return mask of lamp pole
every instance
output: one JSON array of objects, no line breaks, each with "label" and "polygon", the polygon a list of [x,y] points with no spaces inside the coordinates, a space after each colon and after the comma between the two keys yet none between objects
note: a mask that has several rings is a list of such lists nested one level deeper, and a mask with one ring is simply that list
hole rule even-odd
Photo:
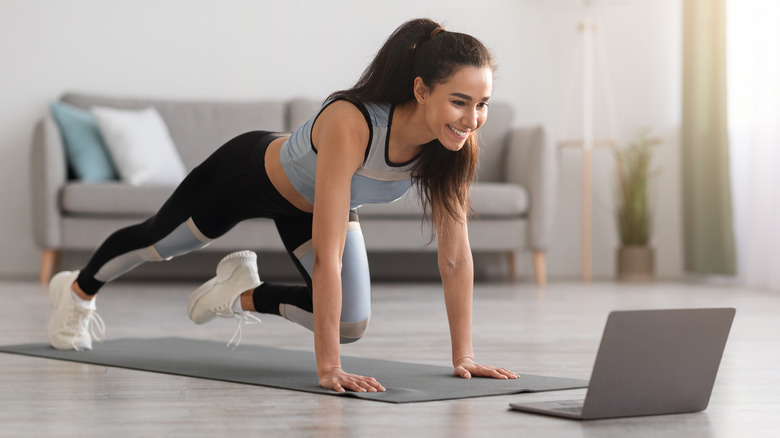
[{"label": "lamp pole", "polygon": [[591,281],[592,263],[592,163],[592,154],[594,138],[594,86],[593,82],[594,72],[594,50],[593,37],[596,30],[594,21],[587,15],[581,22],[579,28],[581,35],[583,55],[582,96],[582,130],[583,134],[582,147],[582,236],[582,279],[587,282]]},{"label": "lamp pole", "polygon": [[[582,178],[581,182],[582,200],[582,281],[589,282],[592,278],[592,159],[594,148],[601,147],[613,148],[617,146],[619,140],[617,118],[607,64],[607,56],[602,33],[597,22],[591,15],[592,0],[582,0],[583,16],[578,23],[578,32],[581,46],[579,51],[574,51],[575,57],[579,54],[581,58],[581,109],[582,137],[576,140],[564,140],[559,142],[559,147],[577,147],[582,149]],[[598,79],[603,88],[607,120],[611,139],[595,141],[595,79]],[[566,133],[565,128],[569,112],[569,105],[574,96],[575,76],[571,76],[567,96],[561,116],[563,121],[561,133]]]}]

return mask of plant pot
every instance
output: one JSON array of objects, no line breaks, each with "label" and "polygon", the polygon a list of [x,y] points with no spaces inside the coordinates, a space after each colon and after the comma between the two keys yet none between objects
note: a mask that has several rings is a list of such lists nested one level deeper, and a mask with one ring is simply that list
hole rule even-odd
[{"label": "plant pot", "polygon": [[617,251],[617,277],[619,281],[630,282],[649,282],[653,280],[655,272],[655,249],[649,246],[621,246]]}]

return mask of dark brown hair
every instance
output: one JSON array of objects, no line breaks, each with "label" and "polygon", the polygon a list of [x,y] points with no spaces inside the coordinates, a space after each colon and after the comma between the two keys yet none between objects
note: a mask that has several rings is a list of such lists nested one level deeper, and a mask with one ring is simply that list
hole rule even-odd
[{"label": "dark brown hair", "polygon": [[[361,102],[384,102],[397,105],[414,101],[414,80],[419,76],[429,88],[442,83],[464,66],[495,68],[492,54],[479,40],[466,34],[446,31],[441,25],[429,19],[414,19],[403,24],[391,34],[353,88],[333,93],[328,99],[342,99]],[[435,227],[448,215],[454,218],[459,217],[459,212],[469,208],[469,188],[475,173],[479,153],[476,134],[472,132],[462,149],[456,152],[445,149],[437,139],[425,145],[412,171],[413,180],[419,191],[426,216],[433,219]]]}]

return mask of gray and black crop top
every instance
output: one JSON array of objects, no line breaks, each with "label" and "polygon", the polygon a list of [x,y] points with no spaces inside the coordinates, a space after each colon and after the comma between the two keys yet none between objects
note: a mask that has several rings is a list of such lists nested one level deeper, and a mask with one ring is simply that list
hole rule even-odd
[{"label": "gray and black crop top", "polygon": [[[394,107],[390,104],[358,103],[356,105],[363,113],[370,129],[370,136],[365,159],[363,163],[353,176],[351,182],[351,209],[370,203],[387,203],[397,200],[406,193],[411,186],[411,170],[417,157],[405,163],[397,164],[390,162],[388,155],[388,144]],[[315,195],[315,174],[317,155],[312,139],[312,130],[317,117],[332,101],[325,104],[318,114],[294,131],[281,147],[280,160],[287,177],[298,192],[308,201],[313,204]]]}]

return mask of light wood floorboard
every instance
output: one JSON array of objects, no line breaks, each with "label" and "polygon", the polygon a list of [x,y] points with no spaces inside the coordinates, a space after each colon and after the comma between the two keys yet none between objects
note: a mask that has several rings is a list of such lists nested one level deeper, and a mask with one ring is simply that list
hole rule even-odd
[{"label": "light wood floorboard", "polygon": [[[552,282],[543,290],[530,283],[478,284],[475,290],[474,341],[479,360],[526,373],[588,379],[608,311],[622,309],[734,306],[738,311],[709,407],[704,413],[586,422],[579,422],[508,411],[508,403],[517,400],[545,400],[565,394],[559,392],[397,405],[43,359],[0,354],[0,436],[17,437],[119,437],[308,436],[361,437],[365,436],[486,437],[517,436],[544,437],[730,437],[778,436],[780,405],[780,294],[714,285],[674,283],[638,284]],[[375,285],[372,322],[367,336],[358,343],[344,346],[343,354],[449,366],[449,342],[440,286],[430,283]],[[98,299],[99,312],[107,323],[107,338],[180,336],[227,342],[234,328],[232,321],[219,320],[199,327],[186,318],[186,298],[196,284],[119,282],[106,287]],[[50,309],[45,287],[33,282],[0,282],[1,344],[43,342]],[[262,325],[245,327],[243,343],[312,350],[311,333],[277,317],[265,316]],[[565,391],[569,396],[582,396],[585,390]]]}]

